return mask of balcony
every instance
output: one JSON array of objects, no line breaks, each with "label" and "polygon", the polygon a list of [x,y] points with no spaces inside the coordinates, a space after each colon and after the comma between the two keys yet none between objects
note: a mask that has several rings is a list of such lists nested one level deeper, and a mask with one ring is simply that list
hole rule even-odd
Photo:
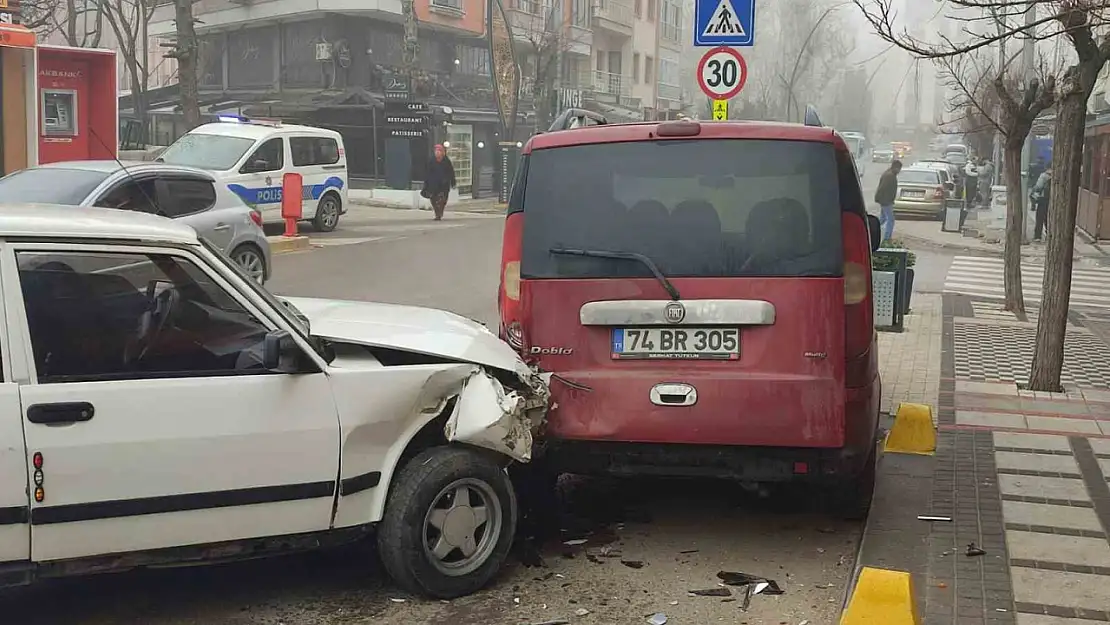
[{"label": "balcony", "polygon": [[593,24],[596,29],[602,29],[614,34],[631,38],[633,30],[633,11],[631,5],[622,0],[599,0],[593,11]]},{"label": "balcony", "polygon": [[601,71],[592,71],[592,82],[587,86],[596,94],[612,96],[616,98],[625,98],[630,95],[631,87],[631,81],[630,77],[616,73]]}]

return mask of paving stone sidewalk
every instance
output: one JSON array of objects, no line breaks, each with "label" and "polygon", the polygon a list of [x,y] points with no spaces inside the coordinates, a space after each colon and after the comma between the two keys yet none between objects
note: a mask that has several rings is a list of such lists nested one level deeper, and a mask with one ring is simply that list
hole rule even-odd
[{"label": "paving stone sidewalk", "polygon": [[[1081,625],[1110,621],[1110,390],[1104,376],[1110,365],[1110,348],[1083,325],[1083,318],[1073,314],[1065,346],[1065,393],[1037,393],[1019,390],[1017,383],[1027,381],[1031,351],[1029,333],[1034,324],[1022,322],[991,304],[955,294],[945,294],[938,408],[938,449],[928,510],[920,513],[951,517],[952,521],[930,523],[925,581],[925,625],[957,623],[971,625]],[[969,543],[985,551],[983,555],[967,556]]]}]

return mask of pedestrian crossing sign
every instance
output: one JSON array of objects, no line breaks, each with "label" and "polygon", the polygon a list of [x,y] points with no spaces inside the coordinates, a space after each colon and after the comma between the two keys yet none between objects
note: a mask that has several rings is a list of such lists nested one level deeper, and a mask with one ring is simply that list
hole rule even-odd
[{"label": "pedestrian crossing sign", "polygon": [[751,47],[754,42],[754,24],[755,0],[697,0],[695,5],[694,34],[694,45],[702,47],[731,46]]},{"label": "pedestrian crossing sign", "polygon": [[728,100],[714,100],[712,111],[714,121],[724,121],[728,119]]}]

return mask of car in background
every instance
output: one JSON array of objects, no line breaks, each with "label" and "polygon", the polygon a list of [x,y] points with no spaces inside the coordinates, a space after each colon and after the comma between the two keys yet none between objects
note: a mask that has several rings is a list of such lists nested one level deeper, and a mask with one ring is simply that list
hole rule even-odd
[{"label": "car in background", "polygon": [[941,170],[929,167],[913,166],[902,170],[898,176],[898,193],[893,208],[896,215],[906,215],[936,218],[943,218],[947,198],[950,191],[943,183]]},{"label": "car in background", "polygon": [[871,161],[874,163],[889,163],[893,161],[895,157],[895,150],[892,144],[887,144],[874,148],[871,153]]},{"label": "car in background", "polygon": [[166,163],[200,168],[213,173],[219,181],[251,207],[258,209],[266,223],[281,223],[281,204],[284,174],[293,173],[302,175],[302,215],[318,233],[334,231],[348,206],[348,172],[346,154],[342,136],[334,130],[238,116],[219,116],[218,121],[196,127],[178,139],[159,156],[158,160]]},{"label": "car in background", "polygon": [[942,155],[943,160],[958,166],[963,167],[968,161],[969,151],[966,145],[958,144],[951,144],[944,148]]},{"label": "car in background", "polygon": [[878,219],[868,215],[847,142],[809,110],[806,125],[748,122],[665,121],[566,128],[570,110],[557,119],[551,131],[533,136],[524,146],[504,228],[499,306],[502,336],[530,362],[553,375],[552,408],[547,421],[545,459],[548,477],[557,473],[725,477],[749,483],[808,483],[822,486],[852,518],[866,513],[874,479],[881,384],[877,367],[870,256],[880,240]]},{"label": "car in background", "polygon": [[0,203],[28,203],[111,208],[161,215],[191,226],[197,233],[231,258],[248,275],[260,284],[269,279],[271,270],[271,250],[263,230],[261,215],[203,170],[152,162],[124,162],[104,160],[58,162],[18,171],[0,179]]},{"label": "car in background", "polygon": [[911,142],[901,141],[891,143],[896,159],[904,159],[912,153],[912,146]]},{"label": "car in background", "polygon": [[932,160],[924,160],[913,164],[912,168],[921,169],[933,169],[940,173],[942,182],[946,190],[946,196],[951,199],[956,196],[956,178],[960,168],[944,161]]}]

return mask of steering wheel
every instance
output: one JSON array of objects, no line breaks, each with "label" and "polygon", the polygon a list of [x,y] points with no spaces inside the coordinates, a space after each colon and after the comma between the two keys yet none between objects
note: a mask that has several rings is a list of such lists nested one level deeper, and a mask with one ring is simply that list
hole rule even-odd
[{"label": "steering wheel", "polygon": [[151,347],[157,343],[180,299],[180,295],[175,288],[168,288],[155,295],[150,301],[147,308],[140,318],[137,336],[125,347],[124,364],[129,365],[143,359]]}]

